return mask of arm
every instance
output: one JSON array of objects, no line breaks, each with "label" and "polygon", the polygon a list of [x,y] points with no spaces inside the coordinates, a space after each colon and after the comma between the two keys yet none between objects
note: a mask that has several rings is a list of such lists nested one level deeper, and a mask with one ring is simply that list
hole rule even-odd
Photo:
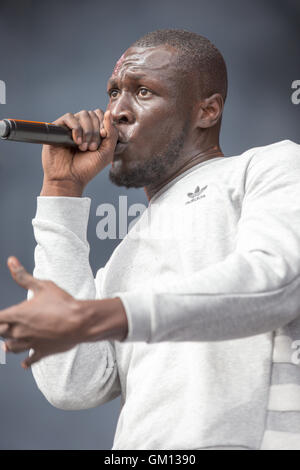
[{"label": "arm", "polygon": [[117,293],[125,307],[129,328],[128,335],[124,342],[133,341],[145,341],[149,343],[164,341],[215,341],[226,340],[261,334],[275,329],[294,320],[300,313],[300,145],[290,142],[284,146],[280,145],[272,150],[259,152],[251,160],[248,168],[242,212],[238,227],[235,250],[222,261],[169,284],[158,285],[151,289]]},{"label": "arm", "polygon": [[[101,298],[101,278],[104,268],[98,271],[95,280],[89,264],[89,247],[86,235],[91,199],[76,197],[41,197],[37,197],[37,210],[36,215],[32,222],[36,241],[34,276],[40,279],[50,279],[77,299],[92,299]],[[121,391],[115,356],[114,341],[100,341],[99,342],[83,343],[66,352],[46,357],[31,366],[34,378],[40,390],[52,405],[64,409],[81,409],[95,407],[117,397]],[[28,300],[32,297],[33,293],[29,289],[28,294]]]}]

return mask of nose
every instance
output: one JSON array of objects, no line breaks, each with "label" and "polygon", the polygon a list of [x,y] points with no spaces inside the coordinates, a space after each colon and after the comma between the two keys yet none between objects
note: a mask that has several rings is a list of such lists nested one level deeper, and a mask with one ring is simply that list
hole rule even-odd
[{"label": "nose", "polygon": [[129,100],[126,94],[121,94],[119,98],[114,100],[110,105],[110,109],[113,120],[116,124],[133,124],[135,120],[135,117],[132,109],[131,108]]}]

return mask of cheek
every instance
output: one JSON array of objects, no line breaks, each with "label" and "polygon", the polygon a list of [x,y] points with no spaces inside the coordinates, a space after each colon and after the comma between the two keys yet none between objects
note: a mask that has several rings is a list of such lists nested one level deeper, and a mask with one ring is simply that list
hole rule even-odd
[{"label": "cheek", "polygon": [[147,143],[151,146],[156,142],[161,140],[168,141],[178,134],[181,130],[181,124],[174,109],[165,110],[158,107],[152,109],[147,112],[147,110],[140,112],[137,118],[136,134],[143,139],[147,139]]},{"label": "cheek", "polygon": [[173,117],[168,116],[157,120],[155,125],[152,129],[152,135],[153,143],[159,143],[163,146],[178,136],[181,131],[181,127],[179,121],[179,120],[174,119],[174,115]]},{"label": "cheek", "polygon": [[154,124],[152,123],[142,128],[131,148],[133,160],[137,160],[144,161],[151,159],[154,154],[159,154],[169,148],[170,142],[174,140],[178,135],[178,133],[174,126],[167,120],[158,121]]}]

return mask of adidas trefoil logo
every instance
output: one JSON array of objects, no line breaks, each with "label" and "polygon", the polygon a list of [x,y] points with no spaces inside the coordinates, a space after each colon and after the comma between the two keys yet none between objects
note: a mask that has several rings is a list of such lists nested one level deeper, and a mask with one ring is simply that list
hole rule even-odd
[{"label": "adidas trefoil logo", "polygon": [[190,192],[186,194],[191,198],[191,199],[186,202],[185,204],[188,204],[202,198],[206,197],[206,195],[204,194],[202,194],[205,190],[207,187],[207,185],[200,189],[199,186],[196,187],[194,191],[195,192]]}]

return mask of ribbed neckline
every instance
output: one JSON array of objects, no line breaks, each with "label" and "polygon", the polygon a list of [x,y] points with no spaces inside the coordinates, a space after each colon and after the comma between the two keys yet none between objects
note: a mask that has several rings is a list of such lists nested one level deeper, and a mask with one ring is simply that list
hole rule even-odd
[{"label": "ribbed neckline", "polygon": [[221,160],[229,157],[223,156],[225,157],[214,157],[199,163],[191,167],[184,172],[179,175],[164,186],[156,193],[154,195],[149,201],[149,206],[168,189],[176,183],[181,179],[188,175],[190,173],[196,170],[200,167],[204,166],[216,160]]}]

